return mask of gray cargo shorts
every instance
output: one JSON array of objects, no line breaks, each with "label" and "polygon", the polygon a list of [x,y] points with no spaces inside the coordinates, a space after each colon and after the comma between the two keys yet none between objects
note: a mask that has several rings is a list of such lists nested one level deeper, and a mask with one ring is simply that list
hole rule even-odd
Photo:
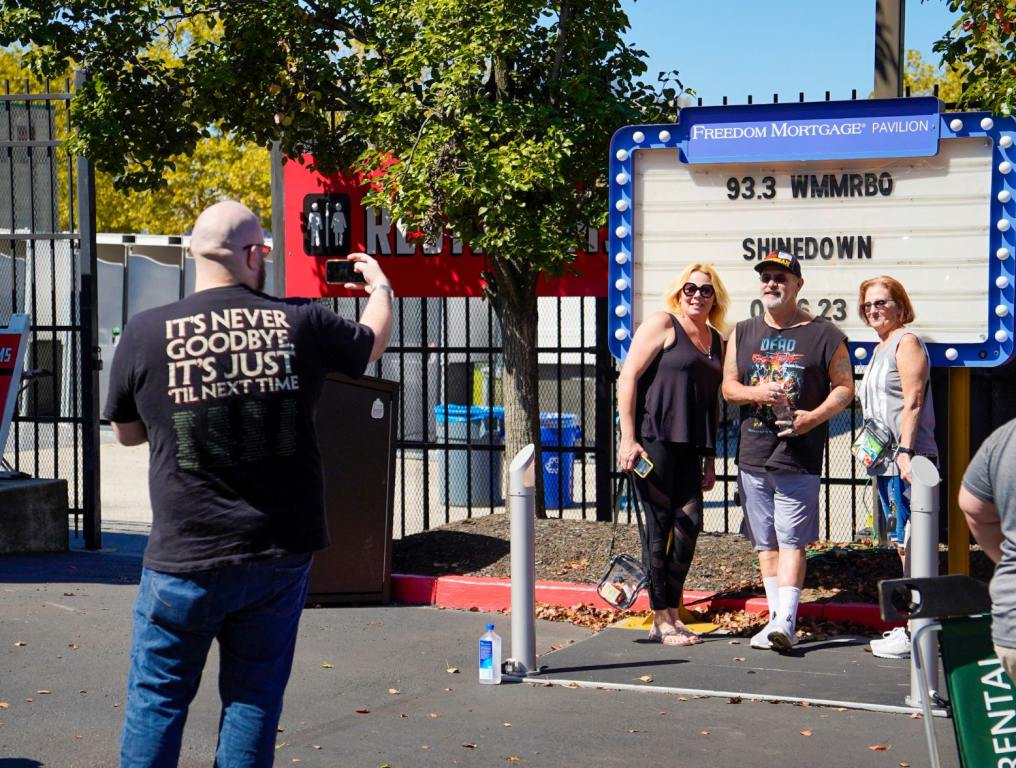
[{"label": "gray cargo shorts", "polygon": [[780,549],[801,549],[818,539],[818,503],[820,480],[818,475],[773,472],[756,473],[741,469],[738,477],[742,508],[744,512],[748,536],[757,551],[774,551]]}]

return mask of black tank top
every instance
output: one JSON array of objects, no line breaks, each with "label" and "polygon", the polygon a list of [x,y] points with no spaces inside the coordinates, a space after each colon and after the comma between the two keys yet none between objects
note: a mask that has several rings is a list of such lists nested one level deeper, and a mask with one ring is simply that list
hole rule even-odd
[{"label": "black tank top", "polygon": [[[750,386],[771,382],[781,383],[787,392],[789,402],[794,409],[812,410],[824,402],[830,391],[828,371],[833,356],[846,337],[832,322],[818,316],[804,325],[782,329],[772,328],[759,316],[738,323],[735,332],[737,365],[741,383]],[[740,407],[740,426],[737,461],[740,467],[757,472],[774,470],[808,474],[820,474],[828,427],[828,421],[798,437],[777,438],[776,415],[769,406],[749,404]]]},{"label": "black tank top", "polygon": [[675,332],[675,342],[661,350],[639,379],[637,385],[635,420],[639,440],[649,439],[690,445],[703,455],[714,456],[718,393],[722,377],[721,338],[718,332],[711,328],[711,346],[708,354],[702,352],[694,343],[674,316],[670,315]]}]

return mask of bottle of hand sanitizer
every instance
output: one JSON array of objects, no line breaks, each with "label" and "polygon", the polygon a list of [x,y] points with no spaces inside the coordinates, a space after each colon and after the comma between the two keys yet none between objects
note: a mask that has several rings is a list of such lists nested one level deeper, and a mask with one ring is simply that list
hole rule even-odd
[{"label": "bottle of hand sanitizer", "polygon": [[501,638],[495,633],[493,624],[487,624],[485,633],[479,639],[479,683],[484,684],[499,684],[501,680]]}]

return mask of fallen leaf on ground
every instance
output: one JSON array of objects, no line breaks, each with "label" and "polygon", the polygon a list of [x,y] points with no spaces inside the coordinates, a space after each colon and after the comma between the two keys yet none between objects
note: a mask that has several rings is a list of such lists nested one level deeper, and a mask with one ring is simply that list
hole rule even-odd
[{"label": "fallen leaf on ground", "polygon": [[401,712],[399,716],[401,720],[402,719],[406,719],[408,718],[408,714],[402,713]]},{"label": "fallen leaf on ground", "polygon": [[744,662],[746,661],[746,657],[737,656],[739,657],[733,657],[733,661],[738,662]]},{"label": "fallen leaf on ground", "polygon": [[573,682],[569,683],[565,687],[573,689],[577,689],[579,686],[577,683]]},{"label": "fallen leaf on ground", "polygon": [[505,758],[508,763],[512,763],[514,764],[523,762],[520,756],[514,755],[510,755]]},{"label": "fallen leaf on ground", "polygon": [[700,731],[701,736],[702,735],[707,736],[711,733],[707,730],[704,730]]},{"label": "fallen leaf on ground", "polygon": [[649,683],[653,682],[653,678],[654,679],[652,675],[643,675],[638,678],[641,682]]},{"label": "fallen leaf on ground", "polygon": [[420,745],[420,749],[423,750],[429,750],[431,746],[427,745]]},{"label": "fallen leaf on ground", "polygon": [[503,725],[503,727],[512,727],[512,723],[508,722],[504,722]]},{"label": "fallen leaf on ground", "polygon": [[437,713],[431,712],[433,713],[429,713],[429,717],[437,719],[435,718],[438,718],[442,716],[438,713]]},{"label": "fallen leaf on ground", "polygon": [[923,715],[920,713],[915,712],[910,715],[910,719],[922,719]]},{"label": "fallen leaf on ground", "polygon": [[887,751],[891,747],[887,744],[877,744],[868,746],[868,749],[872,751]]},{"label": "fallen leaf on ground", "polygon": [[468,749],[476,749],[478,745],[474,744],[476,743],[464,742],[461,746]]},{"label": "fallen leaf on ground", "polygon": [[47,695],[51,694],[51,691],[47,689],[40,689],[35,692],[39,695]]},{"label": "fallen leaf on ground", "polygon": [[679,696],[677,697],[678,701],[687,702],[688,700],[688,698],[683,696]]},{"label": "fallen leaf on ground", "polygon": [[366,714],[370,713],[370,709],[365,707],[360,707],[362,708],[358,708],[354,711],[358,714]]},{"label": "fallen leaf on ground", "polygon": [[14,645],[18,647],[22,647],[27,646],[27,643],[22,641],[15,641]]},{"label": "fallen leaf on ground", "polygon": [[322,668],[326,669],[330,669],[334,668],[334,665],[328,662],[323,662],[321,666]]},{"label": "fallen leaf on ground", "polygon": [[277,750],[281,749],[288,745],[286,742],[279,742],[275,747],[276,751]]},{"label": "fallen leaf on ground", "polygon": [[0,709],[8,709],[10,708],[10,704],[8,702],[0,701]]},{"label": "fallen leaf on ground", "polygon": [[394,695],[398,695],[402,692],[399,689],[395,688],[389,688],[387,693]]},{"label": "fallen leaf on ground", "polygon": [[646,731],[641,729],[633,728],[629,728],[628,727],[627,732],[632,734],[639,733],[648,732]]},{"label": "fallen leaf on ground", "polygon": [[460,672],[459,668],[449,666],[446,670],[447,673],[452,674],[457,674]]},{"label": "fallen leaf on ground", "polygon": [[79,649],[80,645],[73,643],[71,643],[67,646],[71,649],[75,650]]},{"label": "fallen leaf on ground", "polygon": [[739,645],[741,641],[737,640],[731,640],[727,642],[730,645]]},{"label": "fallen leaf on ground", "polygon": [[910,764],[907,762],[901,762],[898,764],[900,768],[910,768]]},{"label": "fallen leaf on ground", "polygon": [[316,750],[320,750],[323,748],[319,745],[312,745],[312,748]]},{"label": "fallen leaf on ground", "polygon": [[285,727],[281,725],[278,725],[277,728],[277,732],[281,733],[285,731]]},{"label": "fallen leaf on ground", "polygon": [[805,729],[800,731],[800,735],[807,737],[809,737],[813,735],[813,731],[809,729]]},{"label": "fallen leaf on ground", "polygon": [[742,698],[743,697],[736,696],[728,698],[728,703],[733,704],[738,704],[742,703]]}]

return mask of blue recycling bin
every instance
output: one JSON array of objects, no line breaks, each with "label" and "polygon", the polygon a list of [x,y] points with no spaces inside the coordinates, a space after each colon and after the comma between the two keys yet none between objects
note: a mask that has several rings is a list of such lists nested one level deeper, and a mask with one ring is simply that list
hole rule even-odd
[{"label": "blue recycling bin", "polygon": [[542,412],[540,418],[545,507],[552,509],[561,509],[574,506],[573,493],[573,484],[575,453],[570,451],[553,450],[578,445],[581,433],[578,415],[573,413]]},{"label": "blue recycling bin", "polygon": [[[503,504],[501,468],[502,464],[501,451],[485,447],[504,444],[504,409],[500,407],[442,404],[434,405],[436,436],[439,443],[447,443],[455,447],[437,449],[439,466],[438,501],[454,506],[499,506]],[[478,451],[471,447],[483,445]]]}]

